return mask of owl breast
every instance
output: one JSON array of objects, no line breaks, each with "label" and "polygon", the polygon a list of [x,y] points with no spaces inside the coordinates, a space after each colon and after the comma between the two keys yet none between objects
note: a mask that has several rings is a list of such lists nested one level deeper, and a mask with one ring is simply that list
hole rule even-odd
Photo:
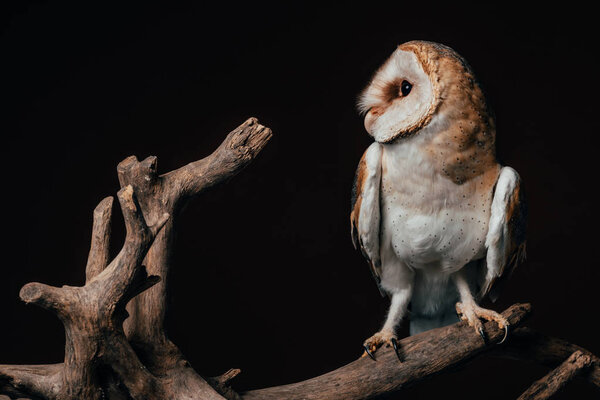
[{"label": "owl breast", "polygon": [[418,270],[444,271],[450,273],[459,269],[469,262],[483,257],[485,253],[485,239],[487,234],[492,195],[492,190],[483,175],[459,184],[455,183],[437,169],[436,164],[423,149],[427,147],[430,137],[425,133],[384,146],[382,158],[382,185],[381,196],[382,230],[381,235],[382,245],[392,251],[408,267]]}]

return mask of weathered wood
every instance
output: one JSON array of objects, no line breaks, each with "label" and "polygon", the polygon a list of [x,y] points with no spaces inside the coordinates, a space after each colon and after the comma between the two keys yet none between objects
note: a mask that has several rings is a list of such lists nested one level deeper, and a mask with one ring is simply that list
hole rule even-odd
[{"label": "weathered wood", "polygon": [[545,376],[531,385],[517,400],[542,400],[549,399],[570,381],[578,374],[591,365],[592,359],[590,355],[578,350],[560,365]]},{"label": "weathered wood", "polygon": [[241,396],[231,388],[230,383],[235,377],[241,373],[241,369],[230,369],[225,373],[219,376],[215,377],[208,378],[208,382],[222,395],[229,400],[242,400]]},{"label": "weathered wood", "polygon": [[[150,274],[161,276],[161,282],[152,289],[135,299],[128,309],[131,316],[126,323],[126,331],[129,337],[139,345],[140,349],[162,349],[163,353],[166,345],[172,351],[178,352],[165,336],[163,327],[164,321],[168,275],[170,264],[170,251],[173,233],[173,225],[179,209],[187,199],[233,176],[249,163],[262,149],[271,137],[271,131],[257,122],[256,118],[251,118],[229,134],[217,150],[205,158],[160,176],[157,173],[157,157],[149,157],[140,162],[133,155],[122,161],[117,168],[121,186],[132,185],[140,202],[145,217],[151,222],[165,212],[171,214],[174,218],[157,238],[144,262]],[[159,359],[154,363],[156,368],[163,368],[165,360]],[[155,355],[161,352],[150,351]],[[170,368],[170,361],[166,368]]]},{"label": "weathered wood", "polygon": [[[162,399],[162,388],[143,366],[129,345],[122,329],[123,321],[126,317],[125,306],[141,286],[146,286],[147,275],[141,263],[153,240],[169,217],[166,213],[151,226],[147,224],[135,199],[132,187],[128,186],[119,191],[118,195],[126,228],[126,239],[121,251],[104,270],[92,278],[82,287],[65,286],[58,288],[39,283],[30,283],[21,288],[20,297],[25,303],[37,305],[56,313],[64,324],[66,338],[64,363],[58,365],[30,367],[0,366],[0,376],[8,377],[8,382],[17,390],[47,399],[73,399],[100,400],[105,397],[100,376],[103,366],[109,366],[118,377],[133,399]],[[97,209],[107,210],[111,202],[105,199]],[[104,261],[104,251],[99,251],[99,258]]]},{"label": "weathered wood", "polygon": [[[151,289],[137,296],[127,307],[130,316],[125,323],[125,331],[131,344],[148,369],[155,375],[166,376],[178,381],[185,380],[180,387],[188,389],[186,394],[181,393],[182,398],[208,398],[212,389],[203,378],[194,372],[177,346],[168,339],[164,330],[168,277],[170,266],[173,230],[179,210],[187,200],[209,188],[234,176],[253,160],[268,142],[272,135],[271,130],[258,123],[255,118],[250,118],[229,134],[218,148],[209,156],[163,175],[157,175],[157,157],[149,157],[140,162],[134,157],[129,157],[119,164],[117,170],[121,186],[133,185],[144,214],[148,221],[152,221],[165,212],[173,216],[156,239],[143,262],[149,274],[159,276],[162,280]],[[204,397],[198,395],[205,392]]]},{"label": "weathered wood", "polygon": [[587,350],[579,346],[570,343],[562,339],[551,337],[526,327],[520,327],[512,332],[510,336],[510,340],[492,351],[490,354],[497,357],[528,361],[554,368],[563,362],[571,355],[575,352],[579,351],[587,355],[591,358],[592,362],[586,372],[580,376],[591,384],[600,389],[600,358],[594,355]]},{"label": "weathered wood", "polygon": [[[23,366],[0,365],[0,393],[16,398],[71,400],[130,399],[138,400],[187,399],[224,399],[209,384],[194,371],[174,344],[167,339],[163,327],[169,254],[173,223],[169,216],[175,214],[185,200],[233,176],[254,159],[271,137],[271,131],[251,118],[228,135],[220,147],[207,157],[164,175],[157,175],[155,157],[150,157],[139,163],[135,157],[129,157],[119,164],[118,172],[121,189],[118,194],[126,228],[126,240],[119,254],[110,262],[109,247],[112,198],[105,198],[94,210],[91,246],[86,267],[86,284],[82,287],[54,287],[38,283],[28,283],[19,294],[24,302],[40,306],[57,314],[66,329],[65,362],[53,365]],[[131,318],[125,309],[129,303]]]},{"label": "weathered wood", "polygon": [[[19,295],[25,302],[38,305],[55,313],[62,321],[66,331],[65,360],[62,364],[13,366],[0,364],[0,393],[35,400],[110,399],[114,400],[205,399],[322,399],[367,399],[394,392],[467,361],[487,351],[501,356],[528,359],[554,367],[578,350],[577,362],[584,358],[589,366],[582,377],[600,387],[599,359],[579,347],[520,328],[512,333],[509,341],[501,346],[495,346],[505,334],[494,322],[486,323],[487,343],[463,322],[403,339],[400,343],[403,362],[399,362],[394,351],[386,347],[376,352],[377,362],[365,357],[329,373],[302,382],[236,394],[228,384],[240,371],[231,370],[219,377],[204,380],[191,367],[177,347],[166,336],[163,328],[170,255],[175,216],[188,199],[233,176],[254,159],[271,137],[271,131],[252,118],[230,133],[218,149],[207,157],[165,174],[158,176],[156,157],[149,157],[140,162],[133,156],[122,161],[117,168],[121,189],[118,194],[126,228],[126,240],[119,254],[110,262],[109,249],[112,198],[105,198],[94,211],[91,246],[86,267],[86,281],[83,287],[54,287],[38,283],[26,284]],[[549,375],[545,381],[562,384],[582,368],[573,368],[570,361]],[[530,305],[513,305],[503,313],[512,326],[518,325],[530,311]]]},{"label": "weathered wood", "polygon": [[[469,360],[502,340],[505,332],[495,323],[489,322],[484,325],[488,338],[487,344],[464,321],[450,326],[436,329],[403,339],[399,342],[403,360],[399,361],[393,349],[389,348],[380,348],[376,354],[376,362],[365,356],[336,370],[308,380],[288,385],[250,391],[241,394],[244,400],[266,400],[277,399],[298,400],[302,399],[355,400],[370,399],[384,394],[394,392]],[[518,324],[530,313],[530,304],[519,304],[511,307],[503,313],[513,327]]]},{"label": "weathered wood", "polygon": [[111,224],[113,201],[113,197],[108,197],[101,201],[93,212],[93,224],[91,240],[91,244],[86,267],[86,282],[88,282],[104,270],[110,261],[110,246]]},{"label": "weathered wood", "polygon": [[[62,376],[62,371],[65,365],[61,364],[41,365],[0,365],[0,392],[11,396],[14,398],[24,397],[23,398],[34,396],[32,399],[46,399],[45,393],[47,388],[59,382]],[[35,396],[34,393],[41,394],[41,397]]]}]

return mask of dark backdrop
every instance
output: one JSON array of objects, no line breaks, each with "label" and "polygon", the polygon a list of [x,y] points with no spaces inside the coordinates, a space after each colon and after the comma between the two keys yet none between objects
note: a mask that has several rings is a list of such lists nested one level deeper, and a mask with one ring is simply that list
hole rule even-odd
[{"label": "dark backdrop", "polygon": [[[215,4],[112,5],[88,2],[17,2],[2,13],[1,53],[2,83],[2,202],[0,363],[58,362],[62,359],[64,335],[59,319],[41,309],[26,306],[17,299],[20,287],[29,281],[82,285],[90,235],[92,210],[103,197],[117,192],[116,164],[128,155],[158,155],[160,171],[167,171],[209,154],[230,130],[252,115],[274,130],[274,138],[257,160],[233,180],[191,202],[179,222],[172,273],[167,326],[169,335],[202,375],[217,375],[234,366],[243,369],[235,387],[241,390],[298,381],[334,369],[360,356],[362,341],[381,327],[388,301],[380,297],[362,256],[352,248],[349,232],[349,199],[355,166],[370,140],[355,109],[356,96],[397,44],[414,39],[434,40],[452,46],[471,63],[497,115],[499,158],[520,171],[530,202],[528,261],[519,269],[494,309],[500,310],[515,302],[532,302],[535,311],[528,325],[600,353],[597,328],[598,280],[595,198],[599,90],[591,11],[584,9],[523,9],[523,5],[448,6],[364,3],[360,5],[238,5],[223,1]],[[441,393],[451,397],[500,399],[514,398],[546,371],[542,367],[482,358],[465,369],[429,380],[404,393],[403,398],[429,398]],[[586,384],[574,383],[565,390],[563,398],[594,396]],[[120,248],[123,234],[118,210],[114,224],[114,248]]]}]

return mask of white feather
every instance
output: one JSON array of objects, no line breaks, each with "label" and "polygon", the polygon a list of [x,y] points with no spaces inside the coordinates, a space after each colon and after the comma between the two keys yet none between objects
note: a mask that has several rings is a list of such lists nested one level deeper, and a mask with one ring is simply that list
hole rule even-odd
[{"label": "white feather", "polygon": [[449,279],[451,274],[473,261],[485,257],[485,243],[490,212],[491,192],[484,200],[473,189],[473,185],[458,185],[437,171],[425,150],[437,131],[445,124],[444,116],[436,115],[428,126],[417,135],[383,146],[382,167],[385,173],[382,177],[381,203],[382,233],[382,260],[397,258],[401,263],[382,263],[382,287],[391,291],[402,286],[404,282],[394,281],[396,274],[385,269],[408,268],[416,272],[412,301],[414,312],[426,315],[433,315],[453,304],[457,299],[456,289]]},{"label": "white feather", "polygon": [[362,247],[374,264],[378,265],[380,262],[379,240],[380,224],[380,193],[381,171],[381,159],[382,145],[376,142],[369,146],[366,152],[365,158],[366,168],[362,192],[362,201],[359,215],[358,232]]},{"label": "white feather", "polygon": [[487,248],[487,256],[486,260],[487,266],[487,272],[486,281],[489,282],[500,276],[503,268],[507,264],[505,246],[507,245],[506,241],[508,237],[508,225],[506,219],[508,204],[513,193],[519,184],[520,178],[517,172],[513,169],[509,167],[503,167],[500,173],[496,186],[491,208],[491,214],[488,233],[486,238],[485,245]]}]

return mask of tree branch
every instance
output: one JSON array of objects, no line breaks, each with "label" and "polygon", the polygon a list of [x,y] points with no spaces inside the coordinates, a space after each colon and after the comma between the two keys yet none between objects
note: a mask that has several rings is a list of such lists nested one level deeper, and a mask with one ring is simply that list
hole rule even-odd
[{"label": "tree branch", "polygon": [[577,375],[592,364],[592,357],[578,350],[571,355],[568,359],[541,379],[533,383],[517,400],[542,400],[549,399]]},{"label": "tree branch", "polygon": [[[5,393],[17,398],[24,398],[33,396],[46,399],[50,388],[58,386],[62,380],[63,364],[52,364],[48,365],[0,365],[0,393]],[[53,396],[59,393],[53,392]]]},{"label": "tree branch", "polygon": [[575,352],[579,351],[590,356],[592,360],[592,364],[585,373],[581,377],[593,385],[600,389],[600,358],[594,355],[585,349],[561,339],[548,336],[525,327],[520,327],[512,332],[510,336],[510,340],[492,351],[490,354],[497,357],[528,361],[554,368],[560,364]]},{"label": "tree branch", "polygon": [[[228,135],[220,146],[209,156],[162,175],[157,174],[157,159],[153,155],[140,162],[133,156],[127,158],[120,163],[117,169],[121,186],[132,185],[147,221],[154,222],[165,212],[173,216],[178,216],[178,209],[184,205],[185,201],[209,188],[234,176],[253,160],[268,142],[271,137],[271,130],[258,123],[255,118],[250,118]],[[136,297],[129,303],[127,310],[130,316],[125,322],[125,331],[136,352],[151,372],[157,375],[174,374],[178,371],[180,376],[189,376],[185,386],[194,387],[198,385],[207,385],[205,381],[193,371],[178,348],[166,336],[164,329],[168,276],[170,265],[170,250],[173,238],[173,227],[176,222],[172,218],[155,240],[144,261],[148,274],[158,276],[161,280],[152,288]]]},{"label": "tree branch", "polygon": [[[288,385],[250,391],[240,394],[244,400],[298,399],[359,400],[372,398],[399,390],[468,360],[496,344],[502,339],[504,332],[496,323],[489,322],[484,325],[488,338],[487,344],[464,321],[453,325],[432,330],[403,339],[399,342],[404,361],[399,361],[393,349],[383,347],[377,351],[377,362],[365,356],[336,370],[308,380]],[[518,304],[512,306],[503,313],[513,327],[517,325],[530,313],[531,308],[529,304]]]},{"label": "tree branch", "polygon": [[[109,197],[101,201],[94,211],[91,245],[86,267],[86,284],[82,287],[54,287],[38,283],[26,284],[21,291],[22,300],[54,311],[63,321],[66,339],[64,363],[51,366],[0,366],[0,392],[12,395],[57,400],[100,400],[107,397],[139,400],[186,399],[224,399],[194,371],[176,346],[167,339],[163,327],[166,293],[165,288],[173,223],[169,218],[186,199],[233,176],[251,161],[266,144],[272,133],[252,118],[230,133],[220,147],[208,157],[161,176],[156,171],[156,157],[149,157],[139,163],[133,156],[122,161],[117,168],[122,188],[118,194],[126,229],[125,243],[117,256],[109,263],[110,224],[113,199]],[[125,308],[130,303],[131,317],[123,327],[128,315]]]},{"label": "tree branch", "polygon": [[110,261],[110,243],[113,197],[109,196],[100,202],[94,211],[93,216],[93,223],[91,243],[86,269],[86,283],[103,271]]},{"label": "tree branch", "polygon": [[[118,192],[118,197],[123,213],[126,230],[126,237],[124,246],[116,257],[96,279],[104,282],[106,303],[107,307],[113,307],[118,303],[123,303],[124,307],[137,291],[131,289],[135,286],[144,285],[146,275],[145,268],[140,268],[141,263],[158,232],[165,224],[169,218],[169,214],[165,213],[151,226],[147,225],[141,210],[133,196],[133,190],[131,186],[127,186]],[[153,278],[154,283],[159,282]]]},{"label": "tree branch", "polygon": [[232,177],[252,161],[268,142],[272,136],[271,130],[258,123],[257,118],[251,118],[230,133],[218,148],[210,155],[203,159],[189,164],[163,176],[170,188],[169,192],[174,195],[173,202],[176,203],[179,198],[185,198],[196,195],[209,188]]},{"label": "tree branch", "polygon": [[[50,366],[1,366],[0,376],[13,391],[26,393],[49,399],[73,400],[77,399],[100,400],[104,397],[101,379],[101,368],[107,365],[116,374],[132,399],[165,399],[164,391],[159,381],[147,371],[130,346],[123,332],[122,323],[126,316],[125,304],[145,283],[142,261],[155,236],[167,220],[168,215],[164,215],[151,227],[147,225],[136,201],[131,185],[119,190],[118,196],[122,209],[127,232],[123,247],[115,259],[101,272],[96,275],[92,272],[92,278],[82,287],[64,287],[58,288],[38,283],[26,284],[20,292],[24,302],[36,304],[57,313],[63,322],[66,338],[64,363]],[[108,223],[106,217],[110,215],[108,209],[113,201],[104,199],[96,209],[94,221],[94,231],[102,231],[102,239],[93,244],[88,263],[92,271],[99,271],[105,263],[109,238],[105,234]]]},{"label": "tree branch", "polygon": [[[547,398],[577,374],[600,387],[600,360],[585,350],[563,341],[520,328],[511,334],[507,343],[497,346],[505,334],[494,322],[484,324],[488,340],[484,340],[463,322],[403,339],[400,343],[401,363],[392,349],[382,348],[377,353],[377,361],[364,357],[336,370],[302,382],[281,386],[250,391],[238,395],[228,384],[241,371],[232,370],[207,382],[194,371],[178,349],[165,335],[163,326],[166,298],[166,287],[174,222],[172,217],[187,199],[235,175],[259,153],[271,137],[271,131],[252,118],[229,134],[219,148],[209,156],[166,174],[158,175],[156,157],[148,157],[140,162],[132,155],[118,165],[119,180],[122,187],[118,194],[126,229],[125,243],[117,256],[109,263],[110,224],[113,198],[106,198],[95,208],[91,244],[86,267],[86,284],[82,287],[54,287],[38,283],[26,284],[21,291],[21,298],[28,303],[36,304],[56,313],[64,323],[66,340],[64,364],[24,366],[0,365],[0,393],[45,400],[106,399],[152,400],[173,399],[264,399],[341,399],[356,400],[367,399],[394,392],[463,363],[485,352],[505,357],[528,359],[554,366],[563,363],[524,393],[525,398]],[[502,313],[513,327],[521,323],[530,312],[529,304],[516,304]],[[126,305],[132,315],[127,319]]]}]

